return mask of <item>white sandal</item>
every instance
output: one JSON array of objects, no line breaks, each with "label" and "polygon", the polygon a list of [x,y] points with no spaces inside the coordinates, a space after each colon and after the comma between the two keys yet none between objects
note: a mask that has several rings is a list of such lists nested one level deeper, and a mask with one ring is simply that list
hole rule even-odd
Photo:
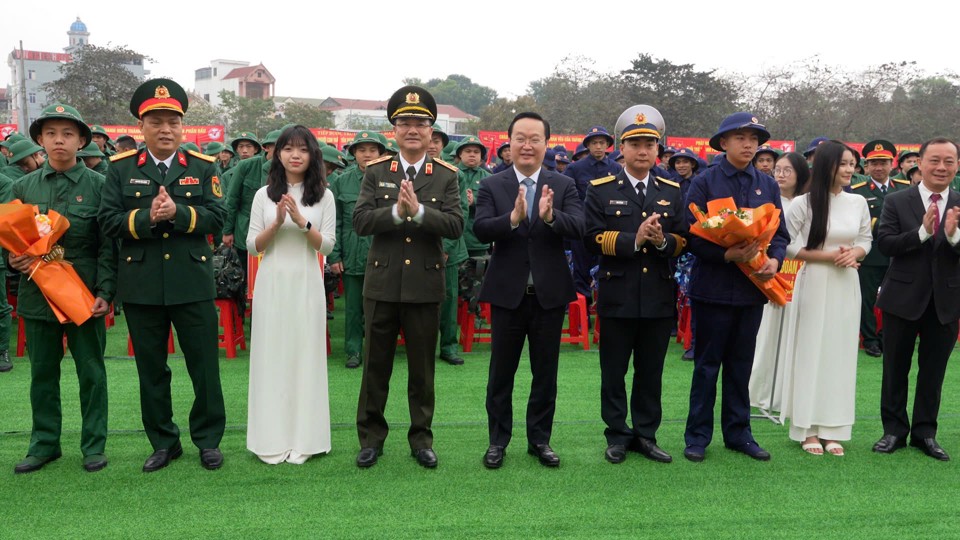
[{"label": "white sandal", "polygon": [[[813,443],[806,443],[801,445],[802,450],[810,455],[819,456],[823,455],[824,449],[820,442],[815,442]],[[819,450],[819,452],[815,452],[814,450]]]},{"label": "white sandal", "polygon": [[[843,446],[833,440],[825,445],[824,450],[834,456],[841,457],[845,455]],[[834,454],[833,450],[838,450],[840,451]]]}]

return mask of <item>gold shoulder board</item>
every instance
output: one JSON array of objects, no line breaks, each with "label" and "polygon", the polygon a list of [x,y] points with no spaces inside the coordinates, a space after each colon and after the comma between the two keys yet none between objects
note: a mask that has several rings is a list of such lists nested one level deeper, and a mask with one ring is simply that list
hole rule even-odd
[{"label": "gold shoulder board", "polygon": [[138,149],[132,149],[109,157],[109,162],[115,162],[122,159],[138,154]]},{"label": "gold shoulder board", "polygon": [[909,180],[899,179],[893,179],[894,182],[905,185],[909,186],[912,185],[910,181]]},{"label": "gold shoulder board", "polygon": [[193,156],[208,162],[212,163],[216,161],[216,157],[203,154],[192,150],[188,150],[187,153]]},{"label": "gold shoulder board", "polygon": [[853,185],[852,184],[851,189],[857,189],[864,186],[867,182],[864,181]]},{"label": "gold shoulder board", "polygon": [[672,186],[676,188],[680,188],[680,186],[677,182],[658,176],[657,175],[657,180],[668,185]]},{"label": "gold shoulder board", "polygon": [[375,164],[390,160],[394,157],[390,154],[386,154],[376,159],[367,162],[366,166],[374,165]]},{"label": "gold shoulder board", "polygon": [[601,178],[590,181],[590,185],[597,186],[605,184],[615,180],[615,176],[611,175],[606,177]]},{"label": "gold shoulder board", "polygon": [[438,158],[434,158],[434,162],[438,164],[447,168],[456,173],[459,173],[459,169],[455,166]]}]

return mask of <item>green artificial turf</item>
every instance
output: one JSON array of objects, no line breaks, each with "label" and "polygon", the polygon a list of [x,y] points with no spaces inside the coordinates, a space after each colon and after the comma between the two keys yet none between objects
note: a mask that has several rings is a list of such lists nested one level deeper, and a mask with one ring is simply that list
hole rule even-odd
[{"label": "green artificial turf", "polygon": [[[490,345],[477,344],[463,366],[437,365],[437,402],[434,431],[439,468],[422,470],[410,456],[407,441],[406,372],[401,350],[387,413],[392,429],[379,464],[364,471],[354,465],[358,445],[354,423],[361,370],[345,370],[340,346],[343,318],[340,311],[331,323],[333,349],[329,364],[333,452],[300,465],[263,465],[245,449],[248,361],[245,351],[238,360],[220,360],[229,426],[221,446],[227,459],[221,471],[204,471],[187,433],[187,416],[193,395],[181,356],[172,356],[175,417],[183,430],[184,456],[162,471],[146,475],[139,470],[151,449],[141,429],[136,364],[126,356],[126,331],[122,317],[108,335],[107,363],[110,398],[109,467],[95,474],[83,472],[79,450],[79,413],[76,376],[69,356],[63,364],[64,457],[35,474],[13,475],[12,468],[26,453],[30,435],[29,362],[16,358],[14,371],[0,375],[0,499],[4,506],[0,538],[624,538],[833,538],[960,537],[956,462],[939,463],[910,447],[891,456],[873,454],[869,449],[882,432],[878,416],[881,361],[860,355],[857,386],[857,421],[844,458],[805,455],[788,437],[786,427],[754,419],[753,432],[774,457],[764,464],[723,448],[718,428],[704,463],[694,464],[682,459],[683,437],[692,363],[680,361],[681,347],[671,344],[664,375],[664,420],[659,433],[659,444],[676,458],[673,464],[657,464],[633,453],[618,467],[603,460],[605,444],[600,416],[598,352],[564,344],[560,361],[558,401],[552,445],[563,461],[557,470],[546,469],[526,453],[523,420],[530,375],[522,363],[515,391],[515,438],[501,470],[485,470],[480,462],[487,445],[484,399]],[[945,386],[938,440],[960,459],[960,405],[957,369],[949,369]]]}]

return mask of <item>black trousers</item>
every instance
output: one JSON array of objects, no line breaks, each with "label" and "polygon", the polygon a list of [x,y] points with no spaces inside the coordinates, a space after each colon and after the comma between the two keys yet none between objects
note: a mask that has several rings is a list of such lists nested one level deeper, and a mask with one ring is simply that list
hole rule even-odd
[{"label": "black trousers", "polygon": [[527,294],[516,309],[509,309],[496,306],[491,306],[491,356],[486,397],[486,408],[488,416],[489,441],[491,445],[507,446],[511,440],[513,415],[512,398],[515,377],[525,340],[528,344],[532,379],[526,414],[526,426],[528,442],[532,444],[547,444],[550,440],[556,404],[558,363],[561,333],[566,305],[551,309],[542,309],[535,295]]},{"label": "black trousers", "polygon": [[[656,441],[656,434],[662,419],[661,395],[664,360],[670,338],[670,332],[676,323],[675,317],[659,318],[613,318],[601,317],[600,350],[601,386],[601,416],[607,426],[604,433],[608,444],[629,444],[632,439],[639,437]],[[632,429],[627,426],[627,395],[624,381],[632,355],[634,370],[629,410],[633,425]]]},{"label": "black trousers", "polygon": [[406,303],[377,301],[364,298],[365,330],[363,372],[357,412],[357,427],[361,448],[381,448],[390,430],[384,416],[399,334],[403,330],[406,344],[408,371],[407,395],[411,425],[408,432],[408,441],[412,449],[432,448],[433,436],[431,428],[435,405],[435,353],[439,329],[439,303]]},{"label": "black trousers", "polygon": [[[885,433],[904,438],[909,432],[918,439],[935,437],[937,430],[937,420],[941,399],[942,386],[948,361],[958,337],[958,321],[943,324],[939,322],[932,299],[920,319],[911,321],[883,311],[883,339],[884,347],[881,398],[881,417]],[[916,341],[919,336],[917,383],[914,397],[913,420],[912,430],[906,409],[908,396],[909,375]]]},{"label": "black trousers", "polygon": [[878,331],[874,309],[878,294],[878,290],[882,283],[888,267],[884,266],[868,266],[864,265],[858,270],[858,274],[862,300],[860,330],[863,346],[875,345],[879,346],[883,341],[882,331]]}]

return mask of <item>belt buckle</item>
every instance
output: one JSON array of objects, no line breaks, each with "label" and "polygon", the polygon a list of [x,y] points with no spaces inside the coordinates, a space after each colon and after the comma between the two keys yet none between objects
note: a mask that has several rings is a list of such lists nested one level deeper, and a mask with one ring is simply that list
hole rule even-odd
[{"label": "belt buckle", "polygon": [[527,285],[525,289],[525,294],[528,295],[535,295],[535,290],[533,285]]}]

